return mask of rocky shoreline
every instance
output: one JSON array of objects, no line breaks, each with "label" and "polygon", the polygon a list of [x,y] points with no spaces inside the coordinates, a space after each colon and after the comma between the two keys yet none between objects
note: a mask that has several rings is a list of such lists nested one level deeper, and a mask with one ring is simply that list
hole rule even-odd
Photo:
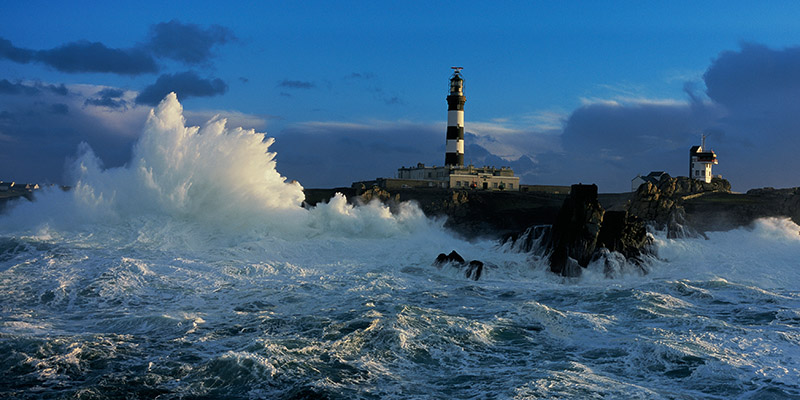
[{"label": "rocky shoreline", "polygon": [[[729,181],[718,178],[706,183],[687,178],[664,175],[657,183],[643,183],[635,193],[600,194],[596,185],[573,185],[569,194],[544,190],[523,192],[433,189],[404,189],[390,192],[376,187],[361,190],[352,188],[306,189],[304,206],[310,207],[329,199],[337,192],[344,194],[351,203],[360,205],[377,199],[395,210],[401,202],[414,201],[428,217],[446,218],[444,226],[467,240],[486,238],[511,242],[513,247],[522,251],[535,252],[548,259],[552,272],[565,276],[576,276],[591,262],[613,253],[636,265],[650,252],[647,228],[666,231],[669,237],[703,237],[707,231],[724,231],[748,225],[760,217],[787,217],[800,226],[800,188],[777,189],[771,188],[754,189],[744,193],[733,193]],[[34,192],[6,193],[0,197],[0,212],[10,201],[21,198],[35,200]]]},{"label": "rocky shoreline", "polygon": [[787,217],[800,225],[800,188],[780,189],[767,188],[751,190],[744,194],[731,192],[730,182],[715,177],[710,184],[684,177],[671,177],[665,175],[655,184],[648,182],[632,193],[600,194],[596,185],[572,185],[570,195],[541,192],[498,192],[467,190],[409,189],[388,192],[376,187],[364,190],[346,189],[306,189],[307,205],[311,206],[330,197],[336,192],[342,192],[352,203],[361,204],[377,199],[393,207],[403,201],[415,201],[429,217],[447,217],[445,227],[468,239],[483,237],[511,241],[516,249],[535,252],[548,259],[552,272],[565,276],[578,276],[589,263],[600,258],[608,258],[612,252],[634,265],[642,265],[642,258],[652,253],[647,228],[665,230],[669,237],[703,237],[707,231],[724,231],[748,225],[758,218],[771,217]]}]

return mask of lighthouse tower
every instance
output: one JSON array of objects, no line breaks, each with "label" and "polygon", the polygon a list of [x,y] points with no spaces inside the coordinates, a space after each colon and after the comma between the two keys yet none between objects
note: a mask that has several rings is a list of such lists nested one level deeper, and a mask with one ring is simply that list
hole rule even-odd
[{"label": "lighthouse tower", "polygon": [[701,146],[693,146],[690,150],[690,164],[689,177],[695,179],[710,183],[712,178],[712,165],[718,164],[717,157],[713,150],[707,149],[705,142],[706,135],[702,135],[702,139]]},{"label": "lighthouse tower", "polygon": [[446,99],[448,104],[448,123],[446,135],[446,145],[445,166],[450,166],[461,167],[464,163],[464,106],[466,99],[463,93],[463,80],[461,73],[462,67],[451,67],[454,71],[450,79],[450,85],[449,94]]}]

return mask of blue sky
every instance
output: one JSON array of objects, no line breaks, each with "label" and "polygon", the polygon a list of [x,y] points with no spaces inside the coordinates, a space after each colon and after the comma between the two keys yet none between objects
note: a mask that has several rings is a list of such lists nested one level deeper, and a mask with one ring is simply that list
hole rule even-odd
[{"label": "blue sky", "polygon": [[224,5],[218,2],[136,2],[130,4],[28,1],[3,3],[0,26],[0,180],[69,183],[63,167],[81,141],[87,141],[109,167],[123,165],[151,107],[171,89],[177,92],[190,123],[201,124],[216,113],[229,117],[229,124],[254,128],[276,138],[278,171],[308,187],[348,186],[351,181],[393,175],[397,167],[419,163],[442,164],[444,155],[447,82],[452,64],[465,67],[467,161],[480,165],[512,165],[526,184],[599,183],[601,191],[628,191],[631,177],[654,170],[686,175],[688,151],[705,131],[721,162],[714,170],[730,180],[737,191],[762,186],[798,186],[797,134],[800,122],[800,4],[785,2],[586,2],[258,2]]}]

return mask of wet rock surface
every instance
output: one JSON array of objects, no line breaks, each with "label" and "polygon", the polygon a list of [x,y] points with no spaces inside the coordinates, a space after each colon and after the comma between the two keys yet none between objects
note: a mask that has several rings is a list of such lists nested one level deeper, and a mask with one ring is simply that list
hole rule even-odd
[{"label": "wet rock surface", "polygon": [[640,262],[640,257],[652,242],[648,237],[644,221],[635,216],[631,216],[625,211],[605,211],[598,201],[597,185],[572,185],[570,196],[565,201],[549,234],[542,242],[549,259],[551,271],[562,276],[579,276],[582,268],[588,267],[589,263],[605,254],[601,249],[618,252],[631,261]]}]

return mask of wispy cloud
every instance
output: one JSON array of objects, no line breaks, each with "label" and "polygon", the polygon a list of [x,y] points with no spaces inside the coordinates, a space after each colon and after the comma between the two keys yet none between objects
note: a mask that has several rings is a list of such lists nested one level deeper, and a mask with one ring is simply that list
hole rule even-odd
[{"label": "wispy cloud", "polygon": [[292,89],[311,89],[317,87],[313,82],[296,80],[283,79],[282,81],[278,82],[277,87]]}]

